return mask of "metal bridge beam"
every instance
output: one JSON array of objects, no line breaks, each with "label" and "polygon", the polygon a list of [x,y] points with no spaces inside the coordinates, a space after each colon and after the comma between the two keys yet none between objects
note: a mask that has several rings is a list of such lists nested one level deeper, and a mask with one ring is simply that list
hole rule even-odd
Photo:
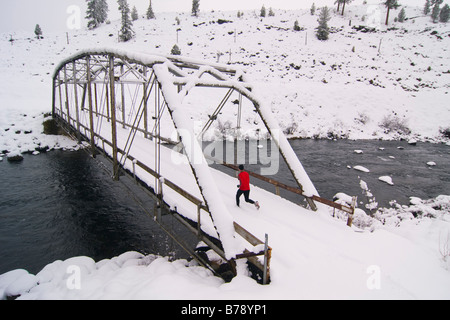
[{"label": "metal bridge beam", "polygon": [[[160,202],[164,203],[162,185],[167,186],[192,200],[192,196],[184,191],[179,190],[175,184],[164,179],[161,175],[161,143],[171,140],[161,136],[161,119],[167,109],[175,127],[180,131],[180,118],[175,119],[173,113],[180,113],[180,106],[174,105],[181,102],[193,87],[228,88],[229,90],[204,127],[204,132],[208,129],[224,107],[233,92],[239,93],[239,103],[237,127],[239,128],[243,96],[252,103],[270,134],[274,136],[278,127],[275,122],[267,118],[269,113],[264,113],[260,102],[254,95],[250,84],[246,81],[243,72],[224,65],[205,63],[189,59],[171,56],[167,57],[134,54],[116,50],[87,50],[79,53],[61,62],[56,69],[53,78],[53,99],[52,114],[74,128],[82,136],[88,137],[94,157],[97,148],[110,154],[113,164],[112,179],[119,180],[119,170],[125,167],[126,161],[133,161],[133,168],[140,161],[131,157],[130,150],[137,132],[143,133],[145,138],[152,139],[155,147],[154,170],[142,164],[141,168],[155,177],[154,190]],[[201,166],[189,164],[203,198],[201,208],[197,202],[198,211],[203,210],[209,214],[223,244],[230,241],[227,237],[223,238],[221,232],[215,222],[217,214],[210,210],[209,201],[216,201],[205,196],[204,190],[211,187],[199,178]],[[300,194],[304,195],[302,182],[295,167],[293,152],[284,136],[274,138],[300,189]],[[127,142],[122,151],[118,145],[118,124],[130,131]],[[103,121],[110,122],[110,140],[103,138],[102,128]],[[154,107],[153,114],[154,126],[151,132],[149,120],[152,111],[149,107],[149,98],[154,95]],[[256,240],[233,224],[233,230],[248,239]],[[133,85],[135,94],[130,100],[126,100],[126,89]],[[316,209],[311,193],[305,195],[311,209]],[[233,257],[253,259],[251,254],[243,252]],[[199,213],[198,217],[196,232],[201,233]],[[221,254],[225,257],[231,258],[226,249]],[[82,88],[81,102],[77,91]],[[88,112],[84,111],[87,96]],[[188,142],[180,140],[185,149]],[[120,87],[120,98],[116,98]],[[312,186],[311,182],[307,181],[308,185]],[[265,253],[267,259],[267,249]]]}]

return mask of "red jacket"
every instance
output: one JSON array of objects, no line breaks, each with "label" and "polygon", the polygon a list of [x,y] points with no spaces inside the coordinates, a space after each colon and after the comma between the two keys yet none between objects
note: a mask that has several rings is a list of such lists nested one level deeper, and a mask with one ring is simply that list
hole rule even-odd
[{"label": "red jacket", "polygon": [[240,181],[240,187],[239,189],[243,191],[247,191],[250,190],[250,178],[248,173],[244,171],[242,171],[239,175],[238,177]]}]

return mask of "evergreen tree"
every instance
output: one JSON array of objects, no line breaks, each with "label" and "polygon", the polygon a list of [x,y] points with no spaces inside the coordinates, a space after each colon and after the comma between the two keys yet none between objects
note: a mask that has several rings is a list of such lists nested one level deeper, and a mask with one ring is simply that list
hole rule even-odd
[{"label": "evergreen tree", "polygon": [[199,4],[200,0],[193,0],[192,5],[192,15],[198,17],[199,11],[200,11],[199,6]]},{"label": "evergreen tree", "polygon": [[138,12],[136,6],[134,6],[131,12],[131,17],[133,22],[134,21],[138,20],[139,17]]},{"label": "evergreen tree", "polygon": [[264,5],[263,5],[260,12],[260,16],[262,17],[266,17],[266,9]]},{"label": "evergreen tree", "polygon": [[403,23],[405,21],[406,17],[406,13],[404,8],[402,8],[398,16],[398,21]]},{"label": "evergreen tree", "polygon": [[42,34],[43,34],[42,30],[39,25],[40,24],[36,24],[35,28],[35,32],[34,30],[37,39],[41,39],[42,38]]},{"label": "evergreen tree", "polygon": [[181,51],[177,45],[176,44],[172,47],[171,52],[171,54],[174,55],[181,55]]},{"label": "evergreen tree", "polygon": [[102,23],[103,23],[107,20],[107,16],[108,8],[107,0],[85,0],[87,1],[87,5],[86,18],[88,21],[88,25],[87,25],[89,29],[93,29],[97,27]]},{"label": "evergreen tree", "polygon": [[98,22],[96,18],[96,0],[87,0],[87,5],[86,18],[88,21],[87,27],[90,29],[93,29],[97,27],[98,26]]},{"label": "evergreen tree", "polygon": [[441,10],[440,15],[440,22],[448,23],[450,16],[450,7],[447,3]]},{"label": "evergreen tree", "polygon": [[431,9],[431,5],[430,0],[426,0],[424,7],[423,13],[426,15],[428,15],[430,13]]},{"label": "evergreen tree", "polygon": [[330,13],[328,7],[323,7],[321,10],[318,21],[319,25],[317,29],[316,35],[319,40],[328,40],[329,35],[329,31],[328,22],[331,18]]},{"label": "evergreen tree", "polygon": [[297,19],[294,24],[294,29],[293,27],[294,31],[300,31],[301,29],[299,25],[299,23]]},{"label": "evergreen tree", "polygon": [[435,23],[437,23],[439,19],[440,8],[440,4],[443,2],[438,0],[436,1],[437,0],[431,2],[434,3],[434,4],[431,15],[432,21]]},{"label": "evergreen tree", "polygon": [[130,18],[130,11],[129,6],[127,0],[118,0],[119,8],[120,13],[121,11],[121,17],[122,25],[120,30],[119,35],[120,40],[124,42],[128,41],[133,38],[134,34],[134,32],[132,29],[132,22]]},{"label": "evergreen tree", "polygon": [[311,15],[315,15],[316,8],[315,3],[313,3],[310,9],[310,13]]},{"label": "evergreen tree", "polygon": [[155,17],[155,15],[152,8],[152,4],[151,0],[150,1],[150,2],[146,15],[148,20],[149,19],[154,19]]},{"label": "evergreen tree", "polygon": [[269,8],[269,12],[268,16],[271,17],[271,16],[275,16],[275,14],[272,8]]},{"label": "evergreen tree", "polygon": [[388,25],[389,19],[390,10],[393,9],[397,9],[400,5],[398,4],[398,0],[385,0],[384,4],[387,8],[387,11],[386,20],[385,24]]},{"label": "evergreen tree", "polygon": [[108,15],[108,10],[109,10],[107,2],[107,0],[97,0],[96,8],[97,14],[97,19],[99,23],[105,23],[107,19]]}]

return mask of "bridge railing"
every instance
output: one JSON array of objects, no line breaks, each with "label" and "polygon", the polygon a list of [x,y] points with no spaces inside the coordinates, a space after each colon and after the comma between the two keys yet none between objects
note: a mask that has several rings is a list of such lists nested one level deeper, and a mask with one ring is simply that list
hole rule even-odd
[{"label": "bridge railing", "polygon": [[[350,206],[338,203],[321,197],[314,194],[310,199],[317,202],[321,203],[325,205],[342,211],[348,214],[347,225],[350,227],[352,224],[353,217],[355,210],[356,205],[357,197],[352,197],[352,203]],[[257,173],[246,170],[249,174],[251,176],[265,182],[275,186],[275,194],[280,195],[280,188],[302,196],[306,197],[302,190],[285,184],[276,180],[257,174]],[[219,161],[216,159],[212,159],[217,161],[224,166],[232,169],[236,171],[239,170],[238,166],[224,162],[225,161]]]}]

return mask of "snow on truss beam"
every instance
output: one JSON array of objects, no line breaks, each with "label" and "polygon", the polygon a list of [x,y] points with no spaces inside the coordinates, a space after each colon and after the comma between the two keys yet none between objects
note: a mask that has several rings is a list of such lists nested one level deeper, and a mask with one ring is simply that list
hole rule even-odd
[{"label": "snow on truss beam", "polygon": [[177,56],[171,56],[166,56],[169,60],[178,66],[182,68],[199,69],[203,66],[204,67],[208,67],[213,68],[222,73],[233,75],[241,75],[243,70],[236,68],[231,67],[233,66],[217,63],[212,63],[201,60],[183,57]]},{"label": "snow on truss beam", "polygon": [[220,239],[227,259],[233,258],[244,249],[240,247],[235,237],[234,220],[223,202],[222,198],[215,181],[212,176],[207,162],[205,158],[201,147],[195,135],[193,124],[186,115],[183,106],[182,99],[186,94],[179,93],[173,83],[173,78],[170,74],[169,69],[167,64],[153,66],[153,68],[156,76],[161,85],[161,89],[169,111],[180,138],[182,144],[186,152],[194,176],[197,182],[206,205],[209,209],[210,215]]},{"label": "snow on truss beam", "polygon": [[[228,77],[219,71],[220,68],[202,65],[198,67],[197,73],[188,77],[172,78],[172,84],[177,85],[185,85],[184,90],[180,92],[180,96],[184,96],[188,93],[190,89],[196,86],[233,88],[251,101],[254,105],[258,113],[275,142],[288,167],[305,197],[308,204],[314,211],[318,209],[311,197],[319,195],[316,189],[298,158],[289,143],[286,137],[280,128],[275,118],[274,119],[270,110],[265,104],[253,91],[244,74],[236,70],[233,74],[233,78]],[[215,79],[213,80],[204,80],[200,77],[205,73],[210,73]]]}]

